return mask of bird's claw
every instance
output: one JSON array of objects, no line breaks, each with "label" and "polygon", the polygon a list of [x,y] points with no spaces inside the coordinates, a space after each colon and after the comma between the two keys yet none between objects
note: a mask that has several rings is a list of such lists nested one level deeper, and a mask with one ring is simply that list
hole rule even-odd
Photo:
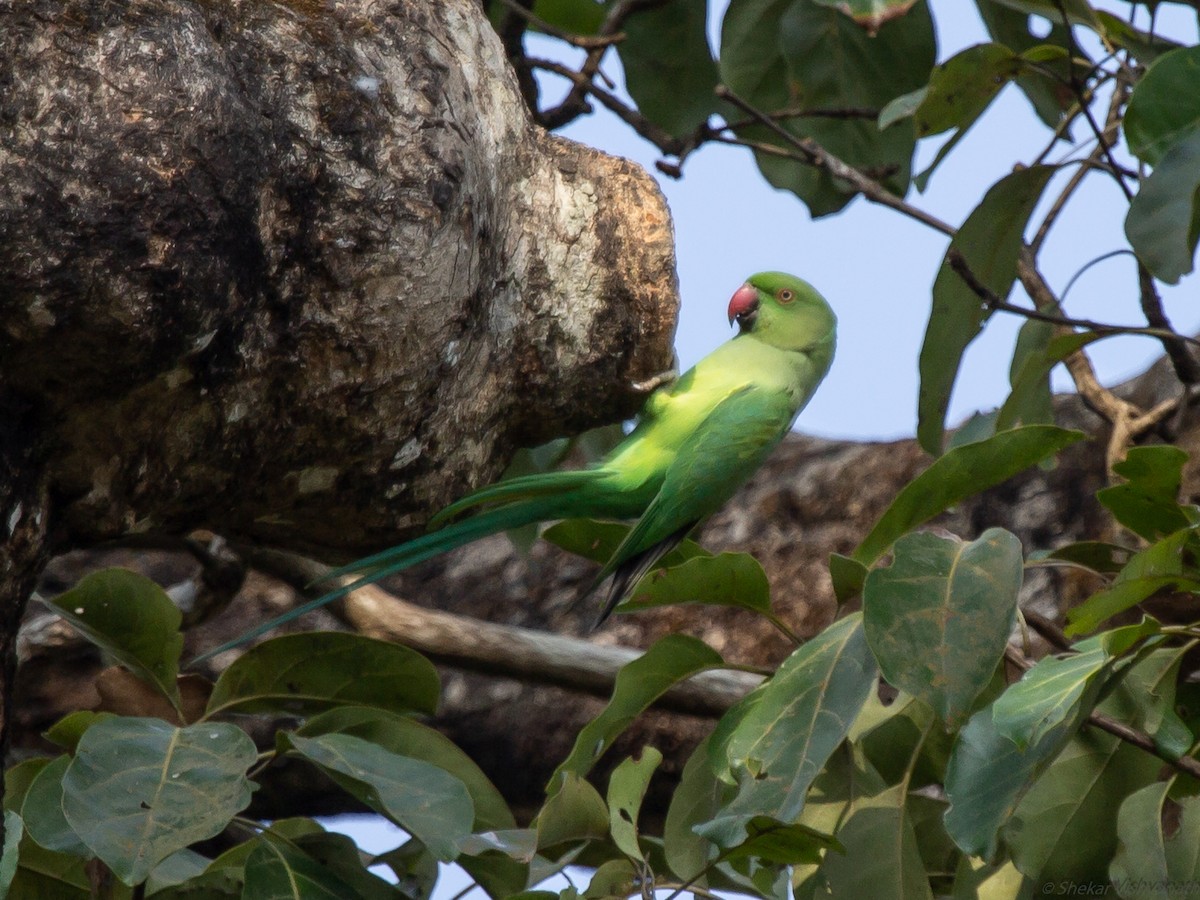
[{"label": "bird's claw", "polygon": [[636,393],[649,394],[661,387],[675,381],[679,375],[679,362],[677,354],[673,350],[671,367],[656,374],[647,379],[632,382],[631,387]]}]

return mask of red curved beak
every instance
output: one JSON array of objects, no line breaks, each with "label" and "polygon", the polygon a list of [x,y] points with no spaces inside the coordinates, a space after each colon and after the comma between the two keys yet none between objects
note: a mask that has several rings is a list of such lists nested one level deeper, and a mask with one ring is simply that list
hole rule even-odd
[{"label": "red curved beak", "polygon": [[758,291],[749,284],[744,284],[733,294],[728,307],[728,320],[731,325],[736,319],[743,328],[748,327],[752,323],[759,306]]}]

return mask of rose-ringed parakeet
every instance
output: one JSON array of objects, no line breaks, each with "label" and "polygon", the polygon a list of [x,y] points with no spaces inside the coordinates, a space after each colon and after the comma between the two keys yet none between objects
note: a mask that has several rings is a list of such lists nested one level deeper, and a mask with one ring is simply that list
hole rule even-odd
[{"label": "rose-ringed parakeet", "polygon": [[599,625],[633,591],[641,577],[698,525],[724,505],[761,464],[790,428],[830,367],[835,347],[835,315],[817,291],[803,280],[776,271],[754,275],[732,295],[728,308],[729,321],[739,323],[739,334],[707,356],[681,377],[650,395],[633,431],[604,458],[590,468],[517,477],[479,489],[447,507],[431,520],[432,532],[334,571],[330,577],[354,573],[359,578],[245,634],[238,644],[366,584],[488,535],[537,522],[573,518],[633,520],[632,528],[596,577],[588,594],[611,577]]}]

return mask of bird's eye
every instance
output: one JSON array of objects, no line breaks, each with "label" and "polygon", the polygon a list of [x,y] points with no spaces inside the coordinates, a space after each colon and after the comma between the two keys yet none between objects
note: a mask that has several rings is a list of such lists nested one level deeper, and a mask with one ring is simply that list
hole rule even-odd
[{"label": "bird's eye", "polygon": [[782,289],[777,294],[777,299],[782,303],[790,303],[795,299],[795,295],[793,291],[789,289]]}]

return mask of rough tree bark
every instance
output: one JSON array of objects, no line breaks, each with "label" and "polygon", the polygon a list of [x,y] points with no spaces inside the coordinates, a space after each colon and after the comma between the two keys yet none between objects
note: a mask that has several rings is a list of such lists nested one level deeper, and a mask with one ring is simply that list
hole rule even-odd
[{"label": "rough tree bark", "polygon": [[632,384],[669,366],[676,299],[671,226],[654,181],[636,166],[546,134],[530,124],[496,37],[474,1],[214,4],[171,0],[0,4],[0,262],[5,294],[0,310],[0,380],[27,400],[48,449],[56,549],[135,531],[180,531],[204,524],[224,533],[289,546],[355,552],[403,536],[437,505],[502,469],[513,448],[631,413],[640,399]]},{"label": "rough tree bark", "polygon": [[344,557],[402,539],[419,527],[428,511],[501,471],[515,448],[632,414],[642,399],[635,383],[669,367],[677,297],[671,224],[654,180],[633,164],[548,135],[531,124],[497,39],[475,0],[209,3],[202,0],[0,0],[0,529],[0,649],[7,698],[17,620],[45,556],[132,532],[179,533],[204,526],[227,536]]}]

